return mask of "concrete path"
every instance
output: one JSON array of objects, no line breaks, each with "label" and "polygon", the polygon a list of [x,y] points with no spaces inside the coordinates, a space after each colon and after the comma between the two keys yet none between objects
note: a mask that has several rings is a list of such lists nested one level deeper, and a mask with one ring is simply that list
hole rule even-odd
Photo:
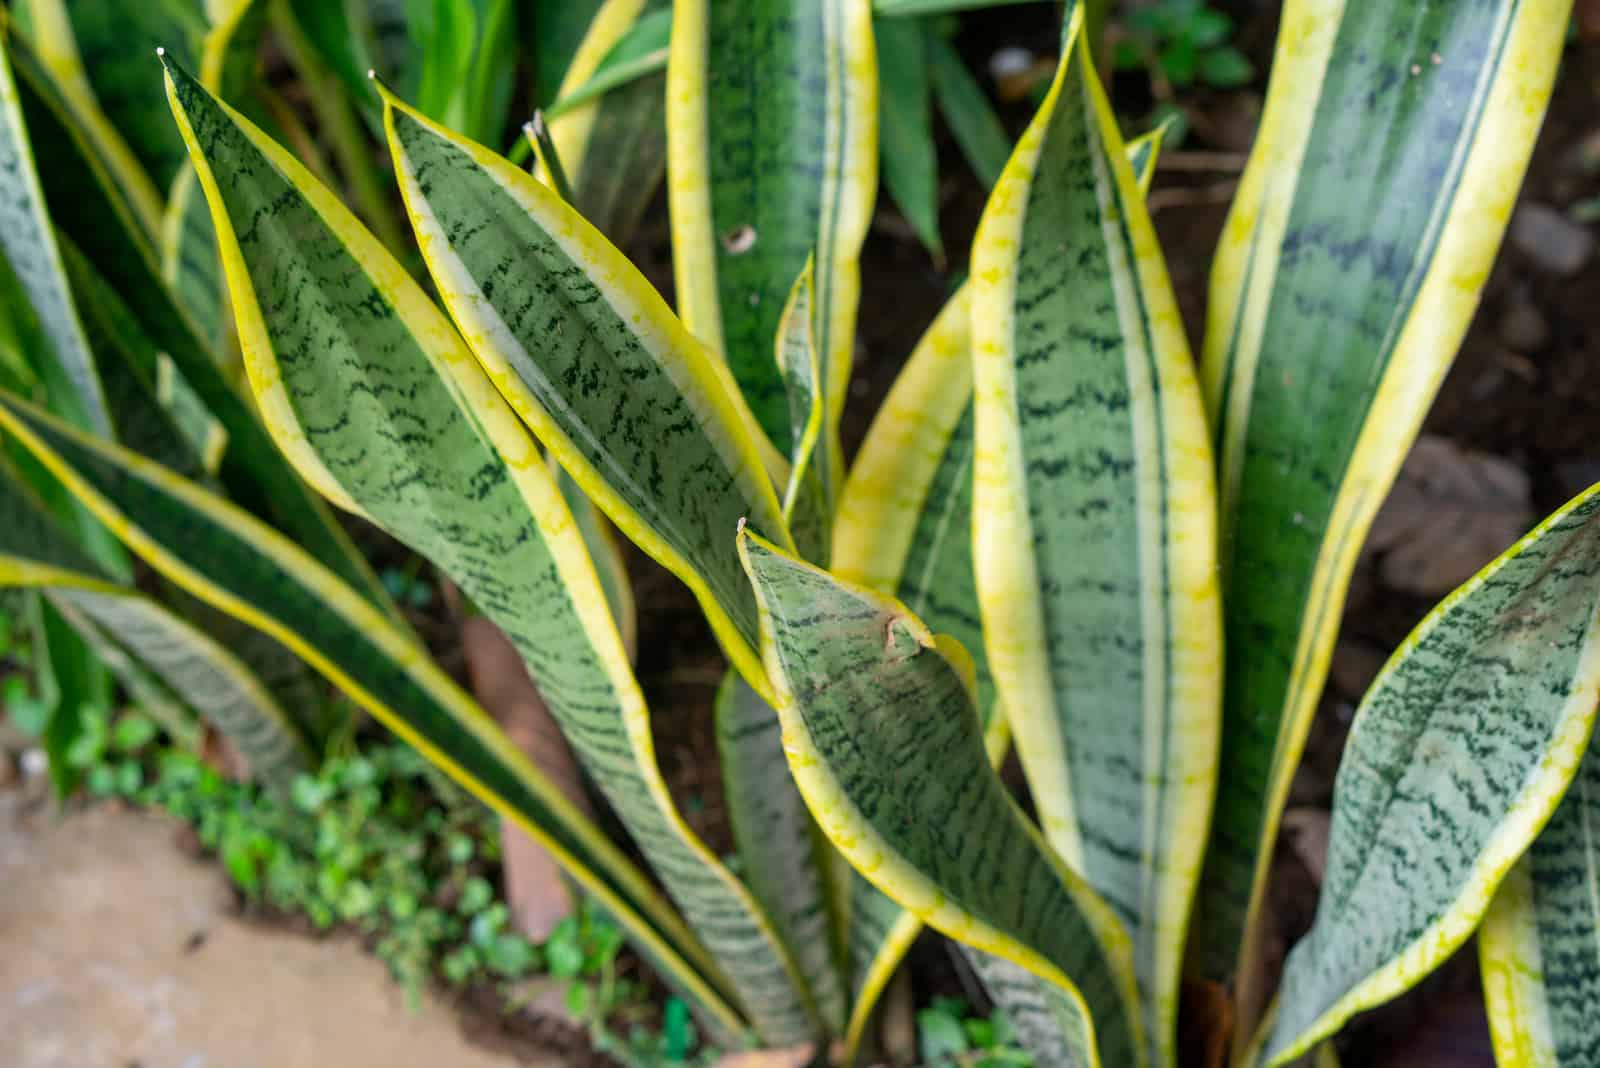
[{"label": "concrete path", "polygon": [[175,845],[174,825],[151,816],[102,806],[60,817],[47,805],[27,806],[21,789],[0,789],[0,1064],[14,1068],[349,1068],[506,1068],[519,1062],[466,1044],[448,1007],[430,1002],[411,1010],[383,967],[350,939],[313,940],[249,928],[228,915],[228,892],[216,867],[185,857]]}]

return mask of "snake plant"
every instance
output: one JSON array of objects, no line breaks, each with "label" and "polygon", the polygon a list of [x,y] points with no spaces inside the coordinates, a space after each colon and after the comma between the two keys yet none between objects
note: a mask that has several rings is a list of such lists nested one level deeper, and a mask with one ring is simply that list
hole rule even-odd
[{"label": "snake plant", "polygon": [[[1327,873],[1315,923],[1272,985],[1260,952],[1265,883],[1280,816],[1325,676],[1355,555],[1471,319],[1527,163],[1565,37],[1568,0],[1286,4],[1260,131],[1216,257],[1204,351],[1192,357],[1144,197],[1160,136],[1125,143],[1094,63],[1093,5],[1066,4],[1055,79],[1003,166],[973,158],[990,191],[967,274],[912,353],[853,459],[839,437],[862,317],[861,257],[883,158],[891,187],[929,246],[927,94],[971,99],[947,43],[908,15],[972,4],[805,0],[619,0],[538,8],[540,86],[561,97],[531,173],[487,145],[505,106],[498,3],[438,4],[423,75],[355,80],[357,56],[386,72],[410,70],[373,35],[309,4],[233,5],[162,53],[172,128],[121,118],[150,87],[120,67],[86,72],[55,46],[100,25],[68,0],[30,0],[27,33],[8,36],[0,119],[9,224],[0,229],[13,338],[39,373],[0,379],[7,509],[33,517],[0,540],[0,582],[47,590],[277,768],[308,752],[307,727],[245,665],[130,581],[124,547],[169,589],[235,618],[329,680],[550,850],[720,1042],[863,1055],[878,998],[924,924],[957,942],[1039,1065],[1175,1066],[1184,978],[1231,983],[1236,1066],[1325,1058],[1345,1022],[1413,987],[1477,932],[1496,1052],[1504,1065],[1588,1065],[1600,1046],[1591,1004],[1599,847],[1588,830],[1600,756],[1590,752],[1600,681],[1600,487],[1579,495],[1441,603],[1400,647],[1359,706],[1335,787]],[[504,631],[645,865],[606,838],[430,659],[318,496],[425,556]],[[720,857],[684,820],[654,752],[652,717],[628,656],[633,606],[609,526],[667,568],[697,599],[730,667],[713,708],[737,858]],[[384,140],[431,296],[376,220],[370,160],[345,175],[363,222],[293,123],[225,59],[272,25]],[[676,309],[620,251],[665,160]],[[994,771],[1014,747],[1027,781],[1027,809]],[[105,561],[59,546],[101,544]]]}]

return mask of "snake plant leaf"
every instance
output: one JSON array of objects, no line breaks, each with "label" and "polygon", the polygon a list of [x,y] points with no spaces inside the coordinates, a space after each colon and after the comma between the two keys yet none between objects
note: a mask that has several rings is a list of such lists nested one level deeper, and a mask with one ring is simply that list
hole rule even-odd
[{"label": "snake plant leaf", "polygon": [[521,25],[525,44],[524,51],[532,59],[535,103],[541,106],[551,105],[559,99],[573,60],[606,0],[567,0],[551,3],[541,1],[529,5],[530,10]]},{"label": "snake plant leaf", "polygon": [[836,438],[852,361],[859,290],[858,255],[870,220],[877,181],[877,78],[869,0],[677,0],[667,76],[669,201],[678,306],[688,330],[726,360],[768,437],[780,449],[791,439],[783,377],[772,362],[772,346],[786,295],[809,257],[815,254],[818,301],[814,314],[830,418],[824,433]]},{"label": "snake plant leaf", "polygon": [[1600,973],[1595,970],[1596,939],[1600,937],[1600,838],[1600,737],[1594,735],[1564,798],[1530,849],[1500,884],[1477,936],[1490,1029],[1498,1063],[1529,1068],[1568,1068],[1600,1062],[1600,1026],[1593,1011],[1600,994]]},{"label": "snake plant leaf", "polygon": [[1015,3],[1019,0],[873,0],[872,8],[875,15],[889,17],[915,16],[972,10]]},{"label": "snake plant leaf", "polygon": [[[104,5],[91,0],[23,0],[13,8],[18,27],[25,27],[31,52],[58,88],[60,103],[104,169],[111,175],[126,203],[130,219],[144,239],[152,239],[159,230],[163,196],[141,160],[97,100],[96,91],[79,51],[74,24],[74,9],[83,9],[94,22],[102,16],[90,8],[120,8],[147,5]],[[131,57],[141,59],[162,42],[152,39],[146,47],[119,46]],[[167,44],[187,50],[190,46],[187,33]],[[191,0],[179,0],[179,7],[189,6]],[[112,19],[125,17],[112,11]],[[51,171],[53,183],[57,173]]]},{"label": "snake plant leaf", "polygon": [[986,95],[952,44],[937,32],[926,35],[932,89],[941,114],[973,171],[986,189],[994,187],[1010,155],[1012,143]]},{"label": "snake plant leaf", "polygon": [[1416,984],[1468,939],[1488,909],[1495,889],[1552,815],[1588,748],[1600,695],[1600,486],[1564,506],[1442,603],[1406,640],[1371,687],[1356,715],[1335,783],[1327,868],[1315,923],[1289,956],[1265,1059],[1279,1065],[1309,1050],[1355,1013],[1382,1003]]},{"label": "snake plant leaf", "polygon": [[[152,3],[106,3],[99,0],[26,0],[37,49],[73,97],[82,94],[94,110],[91,124],[104,122],[125,142],[146,181],[152,181],[157,192],[168,188],[185,160],[183,145],[162,107],[161,87],[150,73],[149,54],[160,45],[189,63],[198,59],[208,27],[206,5],[200,0],[174,0]],[[127,180],[115,162],[111,165],[121,181]]]},{"label": "snake plant leaf", "polygon": [[831,1034],[843,1033],[846,1019],[846,990],[833,936],[826,873],[829,847],[820,836],[789,775],[783,749],[778,713],[735,672],[727,673],[715,699],[715,723],[727,809],[745,880],[783,936]]},{"label": "snake plant leaf", "polygon": [[10,268],[10,275],[26,299],[44,343],[34,347],[33,361],[44,364],[37,369],[51,390],[53,404],[80,424],[106,436],[111,433],[111,416],[90,347],[74,303],[49,215],[9,56],[12,31],[0,26],[0,99],[0,206],[0,251]]},{"label": "snake plant leaf", "polygon": [[191,144],[221,240],[248,371],[270,430],[311,481],[337,502],[371,520],[439,566],[510,639],[576,753],[711,953],[701,963],[746,1010],[763,1041],[776,1047],[804,1041],[817,1031],[792,962],[754,899],[682,821],[655,760],[648,713],[591,557],[538,447],[436,305],[342,204],[287,153],[176,67],[169,67],[173,107]]},{"label": "snake plant leaf", "polygon": [[[119,442],[189,478],[203,478],[215,473],[226,438],[219,424],[202,412],[198,423],[193,412],[178,414],[163,398],[161,378],[162,358],[126,305],[64,235],[59,238],[64,263],[102,379]],[[166,397],[175,397],[170,380]]]},{"label": "snake plant leaf", "polygon": [[[953,294],[915,348],[870,426],[842,491],[834,533],[833,570],[840,578],[894,595],[936,632],[951,635],[974,657],[978,710],[985,720],[986,744],[996,764],[1010,745],[1006,717],[995,714],[994,684],[986,661],[972,557],[973,388],[969,285]],[[853,998],[846,1048],[856,1051],[878,996],[923,925],[858,876],[853,886],[849,914]],[[1148,185],[1159,145],[1148,136],[1128,145],[1128,156],[1142,191]],[[994,973],[1019,1014],[1026,1006],[1023,985],[1017,976]]]},{"label": "snake plant leaf", "polygon": [[25,402],[0,394],[0,430],[27,449],[154,569],[181,588],[278,639],[494,810],[533,836],[613,917],[656,968],[722,1035],[742,1032],[739,1016],[683,955],[696,941],[642,873],[527,760],[481,709],[430,661],[414,640],[334,574],[277,532],[220,498],[119,447],[78,432]]},{"label": "snake plant leaf", "polygon": [[226,380],[163,281],[152,249],[135,225],[129,207],[92,148],[78,131],[59,89],[28,48],[13,37],[10,53],[29,132],[42,169],[53,176],[45,194],[54,220],[137,318],[156,347],[168,356],[228,435],[219,475],[234,500],[271,518],[323,563],[399,619],[377,577],[318,497],[293,473],[244,399]]},{"label": "snake plant leaf", "polygon": [[1049,93],[990,197],[974,243],[971,298],[975,385],[974,560],[988,659],[1047,838],[1064,860],[1105,896],[1132,935],[1152,1065],[1174,1064],[1179,986],[1189,911],[1197,881],[1215,777],[1221,654],[1211,456],[1200,391],[1153,227],[1080,29],[1075,30]]},{"label": "snake plant leaf", "polygon": [[879,165],[885,188],[920,240],[936,261],[945,257],[939,231],[938,163],[933,138],[929,38],[934,34],[919,20],[878,18],[872,22],[879,70]]},{"label": "snake plant leaf", "polygon": [[596,15],[567,69],[559,104],[545,112],[550,134],[573,189],[575,208],[619,248],[630,240],[660,183],[666,168],[665,77],[662,73],[647,74],[625,84],[605,85],[604,68],[611,56],[640,34],[663,35],[670,31],[671,0],[608,0]]},{"label": "snake plant leaf", "polygon": [[[238,746],[259,781],[281,787],[310,761],[305,738],[257,677],[218,643],[137,590],[110,580],[51,518],[42,505],[12,473],[0,465],[0,512],[7,520],[0,528],[0,585],[41,589],[80,633],[99,634],[159,678]],[[91,627],[77,626],[74,615],[86,616]]]},{"label": "snake plant leaf", "polygon": [[1129,939],[1111,909],[1049,849],[990,767],[977,714],[971,661],[954,641],[936,638],[898,601],[839,581],[742,528],[737,541],[761,605],[763,655],[774,684],[790,768],[819,826],[858,872],[918,917],[951,937],[1021,966],[1059,989],[1062,1024],[1088,1065],[1145,1065]]},{"label": "snake plant leaf", "polygon": [[625,647],[632,653],[637,649],[637,611],[631,583],[624,558],[613,529],[603,514],[592,503],[575,480],[550,457],[549,465],[595,567],[605,598]]},{"label": "snake plant leaf", "polygon": [[[547,119],[553,120],[615,89],[647,75],[665,71],[671,32],[671,7],[660,3],[648,4],[619,37],[607,32],[608,49],[597,64],[581,64],[588,68],[579,79],[573,76],[579,64],[578,59],[569,70],[567,80],[573,84],[570,90],[564,89],[557,101],[544,111]],[[603,14],[591,25],[590,34],[609,20]],[[637,0],[622,0],[629,7],[642,7]]]},{"label": "snake plant leaf", "polygon": [[646,279],[608,241],[543,184],[493,153],[447,132],[391,97],[386,117],[397,173],[423,254],[447,306],[479,361],[513,408],[624,534],[685,582],[694,592],[734,665],[760,693],[768,689],[755,649],[757,631],[754,601],[728,535],[741,517],[786,544],[788,537],[759,430],[723,365],[687,333]]},{"label": "snake plant leaf", "polygon": [[837,474],[844,466],[827,435],[826,393],[814,327],[816,302],[814,263],[809,259],[786,299],[776,338],[775,363],[783,375],[789,403],[791,435],[790,473],[783,500],[784,516],[801,557],[826,565],[829,558]]},{"label": "snake plant leaf", "polygon": [[1511,211],[1555,75],[1570,6],[1567,0],[1506,0],[1469,4],[1357,4],[1296,0],[1286,5],[1263,120],[1213,266],[1203,370],[1204,390],[1217,442],[1226,651],[1221,775],[1196,922],[1198,965],[1215,979],[1237,970],[1242,1034],[1258,1010],[1257,919],[1281,812],[1324,681],[1357,552],[1468,326]]}]

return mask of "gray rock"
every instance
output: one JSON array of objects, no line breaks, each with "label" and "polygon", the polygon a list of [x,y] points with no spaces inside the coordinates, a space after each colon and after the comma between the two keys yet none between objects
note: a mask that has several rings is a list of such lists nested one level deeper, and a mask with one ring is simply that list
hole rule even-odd
[{"label": "gray rock", "polygon": [[1509,300],[1498,324],[1499,339],[1509,348],[1519,353],[1537,353],[1547,347],[1551,338],[1550,326],[1539,307],[1524,293],[1518,292]]},{"label": "gray rock", "polygon": [[1511,224],[1509,234],[1512,244],[1540,270],[1559,276],[1570,276],[1582,270],[1594,253],[1595,237],[1587,228],[1556,209],[1542,203],[1528,202],[1518,207]]}]

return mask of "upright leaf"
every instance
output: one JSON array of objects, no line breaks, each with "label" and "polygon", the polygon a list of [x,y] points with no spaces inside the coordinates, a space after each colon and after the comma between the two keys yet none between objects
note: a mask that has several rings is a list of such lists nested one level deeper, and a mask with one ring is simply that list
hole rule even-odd
[{"label": "upright leaf", "polygon": [[925,247],[938,261],[944,258],[939,230],[938,166],[932,127],[929,31],[920,21],[904,19],[875,19],[872,27],[879,59],[879,138],[880,166],[885,187]]},{"label": "upright leaf", "polygon": [[1143,1044],[1127,937],[1111,910],[1046,845],[990,768],[975,708],[971,661],[955,642],[934,636],[899,602],[839,581],[743,530],[738,541],[761,605],[763,655],[775,684],[789,766],[818,824],[858,871],[904,907],[951,937],[1020,966],[1057,988],[1053,1011],[1078,1065],[1144,1065]]},{"label": "upright leaf", "polygon": [[824,433],[835,436],[851,369],[859,288],[858,254],[870,219],[877,180],[877,77],[868,0],[678,0],[668,70],[669,189],[677,299],[687,329],[726,360],[767,436],[781,448],[791,437],[783,380],[771,357],[784,299],[809,256],[815,255],[817,282],[816,331],[831,416]]},{"label": "upright leaf", "polygon": [[1498,1063],[1533,1068],[1571,1068],[1600,1062],[1600,1024],[1593,1009],[1600,1000],[1600,972],[1595,965],[1600,929],[1600,735],[1591,735],[1590,745],[1560,805],[1530,849],[1500,884],[1477,935],[1490,1028]]},{"label": "upright leaf", "polygon": [[1048,841],[1108,900],[1132,935],[1152,1065],[1174,1064],[1179,985],[1189,912],[1199,871],[1216,765],[1220,646],[1211,454],[1200,394],[1165,264],[1112,113],[1095,76],[1084,33],[1074,27],[1055,81],[992,194],[974,243],[971,299],[975,386],[974,564],[989,662]]},{"label": "upright leaf", "polygon": [[0,24],[0,37],[6,44],[0,51],[0,252],[10,266],[10,276],[25,297],[45,343],[31,357],[45,365],[38,369],[48,384],[60,383],[52,391],[52,402],[77,423],[104,435],[111,434],[111,418],[95,363],[75,307],[50,218],[11,67],[10,33]]},{"label": "upright leaf", "polygon": [[1011,141],[987,97],[954,47],[936,32],[928,34],[928,52],[932,88],[941,113],[953,136],[975,174],[986,189],[991,188],[998,180],[1011,151]]},{"label": "upright leaf", "polygon": [[381,583],[322,503],[292,471],[241,396],[218,372],[216,364],[163,282],[152,249],[137,228],[126,201],[74,123],[58,88],[21,41],[13,41],[12,53],[24,115],[43,172],[53,176],[44,193],[56,223],[142,325],[157,350],[166,353],[228,435],[228,447],[221,461],[220,476],[233,499],[271,518],[319,559],[380,606],[390,607]]},{"label": "upright leaf", "polygon": [[1562,508],[1442,603],[1406,640],[1374,683],[1356,715],[1336,779],[1326,873],[1313,928],[1290,954],[1265,1056],[1270,1064],[1283,1064],[1308,1051],[1354,1014],[1399,995],[1445,961],[1479,926],[1498,886],[1551,817],[1589,746],[1600,695],[1600,492],[1598,486]]},{"label": "upright leaf", "polygon": [[749,893],[682,821],[656,763],[647,710],[592,560],[558,486],[536,445],[434,303],[347,209],[282,149],[176,67],[168,67],[174,111],[191,145],[230,270],[230,285],[252,386],[276,439],[320,490],[431,559],[506,633],[576,752],[717,962],[705,970],[748,1014],[765,1042],[778,1046],[805,1041],[816,1029],[792,963]]},{"label": "upright leaf", "polygon": [[1199,965],[1216,979],[1228,975],[1239,953],[1242,1034],[1258,1013],[1255,922],[1283,806],[1326,675],[1348,582],[1363,538],[1459,345],[1489,271],[1533,144],[1562,47],[1568,0],[1486,0],[1474,3],[1345,4],[1334,0],[1294,0],[1286,6],[1263,121],[1214,264],[1204,361],[1204,386],[1217,445],[1227,658],[1220,788],[1196,924]]},{"label": "upright leaf", "polygon": [[669,983],[703,1012],[705,1021],[721,1034],[736,1036],[742,1028],[737,1014],[683,955],[698,943],[637,868],[535,768],[484,712],[427,658],[414,639],[303,550],[226,501],[117,446],[84,435],[26,403],[0,393],[0,430],[23,446],[153,568],[182,589],[277,638],[493,809],[533,836],[607,910]]},{"label": "upright leaf", "polygon": [[458,138],[389,98],[390,141],[406,202],[430,272],[473,353],[514,409],[624,534],[682,579],[695,593],[734,664],[759,693],[768,688],[755,651],[757,613],[728,534],[742,518],[785,542],[788,538],[757,427],[723,366],[687,333],[651,286],[617,249],[543,184],[485,148]]},{"label": "upright leaf", "polygon": [[[550,114],[550,133],[573,188],[577,210],[619,247],[628,243],[659,185],[666,167],[665,76],[656,72],[612,88]],[[591,23],[560,85],[564,102],[592,85],[601,66],[630,35],[645,25],[671,19],[671,0],[607,0]]]}]

